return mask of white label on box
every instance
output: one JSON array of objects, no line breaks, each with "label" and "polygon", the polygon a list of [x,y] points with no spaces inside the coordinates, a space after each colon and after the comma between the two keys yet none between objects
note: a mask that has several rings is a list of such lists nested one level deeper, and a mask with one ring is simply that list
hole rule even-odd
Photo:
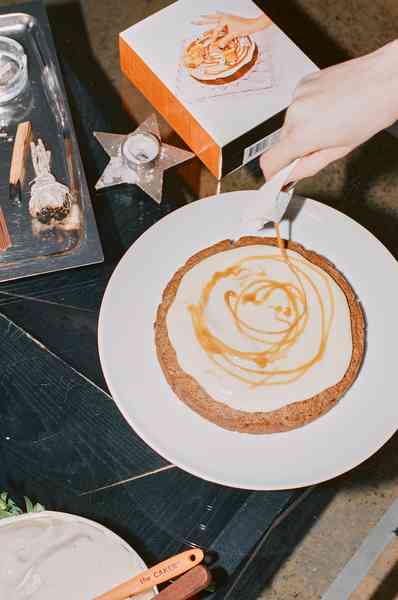
[{"label": "white label on box", "polygon": [[280,135],[280,129],[253,144],[245,149],[243,159],[243,165],[257,157],[263,153],[271,147],[273,143],[277,141]]}]

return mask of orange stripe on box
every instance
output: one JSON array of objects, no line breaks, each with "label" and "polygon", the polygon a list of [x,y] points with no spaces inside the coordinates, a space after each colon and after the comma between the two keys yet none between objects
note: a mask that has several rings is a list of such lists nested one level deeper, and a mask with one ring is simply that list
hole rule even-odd
[{"label": "orange stripe on box", "polygon": [[131,47],[119,35],[120,62],[122,71],[128,78],[143,94],[154,107],[166,120],[170,125],[197,155],[217,179],[221,178],[222,158],[221,149],[212,138],[199,124],[182,104],[152,71]]}]

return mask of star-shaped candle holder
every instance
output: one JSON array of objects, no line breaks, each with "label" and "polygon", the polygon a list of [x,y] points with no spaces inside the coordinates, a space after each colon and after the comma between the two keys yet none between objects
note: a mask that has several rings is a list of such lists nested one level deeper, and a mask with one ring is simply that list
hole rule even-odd
[{"label": "star-shaped candle holder", "polygon": [[132,133],[125,135],[100,132],[94,132],[95,137],[110,157],[110,161],[95,186],[96,190],[125,183],[137,185],[158,203],[162,200],[163,177],[164,171],[188,160],[194,156],[194,154],[162,142],[158,123],[155,113],[148,118]]}]

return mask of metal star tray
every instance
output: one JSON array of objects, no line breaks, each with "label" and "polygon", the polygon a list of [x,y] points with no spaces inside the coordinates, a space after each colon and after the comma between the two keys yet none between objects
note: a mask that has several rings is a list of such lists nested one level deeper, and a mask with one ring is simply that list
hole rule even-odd
[{"label": "metal star tray", "polygon": [[[42,5],[38,2],[18,6],[0,8],[0,207],[5,219],[11,245],[0,251],[0,282],[17,278],[101,262],[103,257],[92,207],[54,45],[46,13]],[[21,122],[31,122],[31,139],[37,148],[41,143],[42,157],[33,156],[28,143],[26,147],[23,178],[17,194],[10,192],[10,171],[17,128]],[[20,92],[12,99],[14,89]],[[61,203],[55,198],[61,194]],[[3,38],[11,39],[8,45]],[[37,171],[38,161],[41,165]]]}]

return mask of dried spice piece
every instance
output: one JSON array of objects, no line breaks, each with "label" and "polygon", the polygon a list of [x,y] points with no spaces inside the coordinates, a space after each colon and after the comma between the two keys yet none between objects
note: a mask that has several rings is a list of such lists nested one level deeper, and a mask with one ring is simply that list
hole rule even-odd
[{"label": "dried spice piece", "polygon": [[33,165],[36,175],[31,190],[31,196],[29,204],[29,211],[33,219],[37,219],[41,223],[48,225],[52,222],[59,222],[64,220],[69,214],[71,210],[73,198],[71,193],[68,187],[58,182],[50,170],[51,152],[45,148],[43,141],[40,138],[37,143],[31,143],[31,152]]}]

